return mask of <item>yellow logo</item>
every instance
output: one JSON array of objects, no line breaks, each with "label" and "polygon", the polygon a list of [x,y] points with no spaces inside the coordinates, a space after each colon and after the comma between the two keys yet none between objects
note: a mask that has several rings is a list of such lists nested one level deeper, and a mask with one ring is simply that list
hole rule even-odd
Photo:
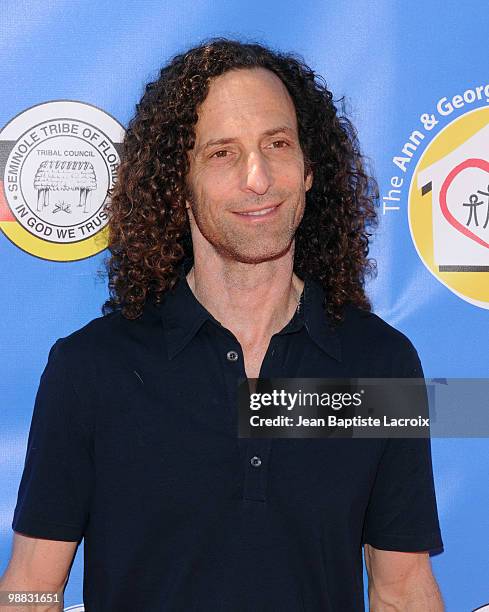
[{"label": "yellow logo", "polygon": [[119,153],[125,129],[112,117],[97,107],[82,102],[61,100],[43,103],[27,109],[12,119],[0,132],[0,229],[17,246],[31,255],[54,261],[73,261],[87,258],[104,250],[107,245],[106,227],[108,218],[105,209],[109,190],[113,187],[120,158]]},{"label": "yellow logo", "polygon": [[409,224],[412,237],[419,256],[428,269],[435,277],[455,294],[473,305],[489,309],[489,108],[483,107],[471,111],[450,122],[429,144],[416,166],[409,190]]}]

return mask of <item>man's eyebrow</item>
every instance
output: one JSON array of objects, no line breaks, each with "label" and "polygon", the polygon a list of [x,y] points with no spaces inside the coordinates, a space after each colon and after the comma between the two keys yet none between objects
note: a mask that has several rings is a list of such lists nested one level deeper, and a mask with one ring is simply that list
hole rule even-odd
[{"label": "man's eyebrow", "polygon": [[[238,138],[228,137],[218,139],[210,140],[198,147],[198,152],[202,151],[212,146],[229,144],[235,142]],[[286,125],[282,125],[274,128],[269,129],[263,132],[260,136],[273,136],[280,133],[284,133],[292,135],[296,134],[295,130],[290,127]]]}]

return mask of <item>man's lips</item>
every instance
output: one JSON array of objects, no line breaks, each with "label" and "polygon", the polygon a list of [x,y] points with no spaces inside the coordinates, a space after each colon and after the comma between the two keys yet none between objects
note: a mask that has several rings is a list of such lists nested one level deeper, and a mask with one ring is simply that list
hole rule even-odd
[{"label": "man's lips", "polygon": [[256,219],[273,216],[278,208],[283,202],[277,204],[241,212],[237,212],[233,213],[245,218]]}]

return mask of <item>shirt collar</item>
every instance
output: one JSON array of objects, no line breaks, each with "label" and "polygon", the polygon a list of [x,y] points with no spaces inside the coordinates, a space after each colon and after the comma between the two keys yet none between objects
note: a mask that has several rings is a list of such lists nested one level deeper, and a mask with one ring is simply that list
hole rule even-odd
[{"label": "shirt collar", "polygon": [[[180,265],[178,271],[178,279],[174,287],[165,294],[161,303],[158,307],[159,313],[162,318],[169,358],[171,359],[186,346],[197,333],[204,323],[208,320],[224,328],[206,309],[197,299],[190,288],[186,279],[186,275],[194,262],[191,258],[187,258]],[[295,332],[304,326],[310,337],[320,348],[337,361],[341,361],[341,346],[339,336],[328,324],[323,305],[325,296],[322,286],[313,278],[306,276],[304,280],[304,288],[301,298],[301,306],[289,322],[278,334],[282,335]]]}]

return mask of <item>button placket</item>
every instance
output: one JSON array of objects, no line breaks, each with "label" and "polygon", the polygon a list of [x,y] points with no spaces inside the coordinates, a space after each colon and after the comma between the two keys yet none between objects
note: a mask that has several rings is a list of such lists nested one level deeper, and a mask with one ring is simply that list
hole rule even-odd
[{"label": "button placket", "polygon": [[[243,501],[262,502],[266,501],[266,493],[267,489],[269,458],[271,451],[272,439],[238,439],[238,444],[240,448],[240,453],[242,458],[245,462],[244,470]],[[238,350],[234,349],[226,351],[226,359],[230,364],[235,363],[243,378],[246,379],[246,375],[244,367],[244,359],[241,352],[241,346]],[[276,354],[275,340],[272,339],[268,353],[264,359],[260,373],[260,376],[265,378],[271,376],[273,368],[270,368],[270,361]],[[234,393],[229,396],[233,397]]]}]

